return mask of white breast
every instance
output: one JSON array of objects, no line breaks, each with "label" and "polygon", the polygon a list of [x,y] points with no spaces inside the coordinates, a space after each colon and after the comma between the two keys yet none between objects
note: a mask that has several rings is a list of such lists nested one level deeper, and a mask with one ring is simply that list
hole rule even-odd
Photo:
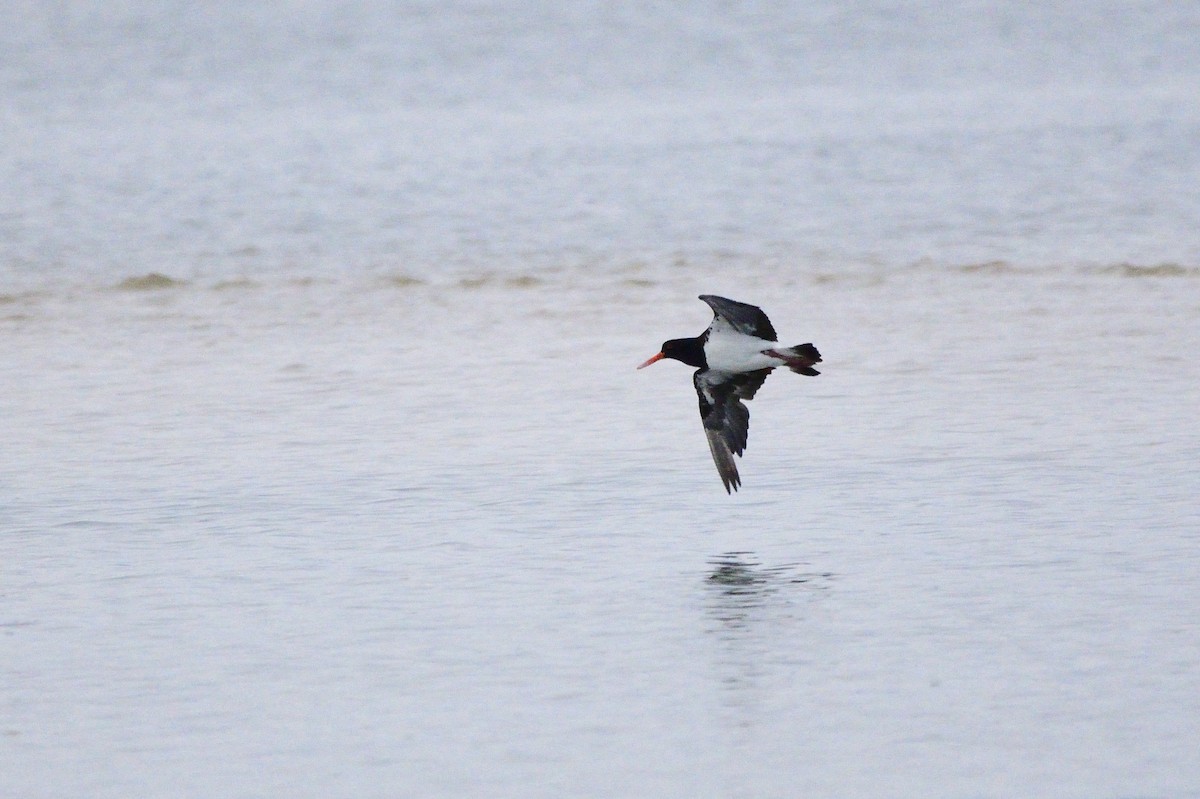
[{"label": "white breast", "polygon": [[763,350],[777,346],[777,342],[771,342],[738,332],[722,319],[718,317],[711,326],[705,348],[706,360],[709,368],[720,371],[736,373],[751,371],[780,365],[779,359],[764,355]]}]

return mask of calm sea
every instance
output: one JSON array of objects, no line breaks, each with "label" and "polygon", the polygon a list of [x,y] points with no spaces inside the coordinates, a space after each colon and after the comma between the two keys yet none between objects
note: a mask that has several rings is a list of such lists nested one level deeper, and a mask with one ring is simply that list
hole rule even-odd
[{"label": "calm sea", "polygon": [[[15,797],[762,797],[1200,797],[1200,154],[1200,9],[1167,2],[693,4],[308,2],[12,2],[0,10],[0,795]],[[755,398],[741,493],[727,497],[707,453],[687,368],[672,362],[634,372],[664,339],[699,334],[711,318],[700,292],[761,304],[786,343],[814,342],[826,357],[820,378],[775,374]]]}]

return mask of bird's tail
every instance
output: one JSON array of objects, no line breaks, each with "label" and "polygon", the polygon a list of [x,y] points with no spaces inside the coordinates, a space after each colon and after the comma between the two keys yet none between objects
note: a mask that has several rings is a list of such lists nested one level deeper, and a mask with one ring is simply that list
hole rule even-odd
[{"label": "bird's tail", "polygon": [[821,373],[811,367],[815,364],[822,361],[821,355],[813,344],[807,343],[785,349],[773,350],[772,353],[783,360],[786,365],[791,371],[808,376],[815,376]]}]

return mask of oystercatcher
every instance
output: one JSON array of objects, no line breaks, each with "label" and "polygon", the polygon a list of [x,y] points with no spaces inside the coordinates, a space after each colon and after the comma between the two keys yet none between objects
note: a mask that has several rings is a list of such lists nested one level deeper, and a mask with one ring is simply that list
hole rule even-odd
[{"label": "oystercatcher", "polygon": [[664,342],[660,351],[636,368],[641,369],[665,358],[677,360],[697,368],[693,381],[699,400],[699,409],[711,453],[727,493],[737,490],[741,482],[733,454],[741,456],[747,444],[749,413],[742,400],[751,400],[775,367],[784,366],[797,373],[812,376],[820,373],[811,367],[823,359],[812,343],[781,348],[771,322],[760,308],[714,295],[700,295],[699,299],[708,304],[714,313],[713,321],[705,332],[694,338],[675,339]]}]

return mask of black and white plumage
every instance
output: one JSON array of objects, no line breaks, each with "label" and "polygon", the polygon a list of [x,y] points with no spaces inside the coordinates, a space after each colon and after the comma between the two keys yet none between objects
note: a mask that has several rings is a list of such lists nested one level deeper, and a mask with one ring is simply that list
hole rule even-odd
[{"label": "black and white plumage", "polygon": [[811,367],[822,360],[816,348],[810,343],[787,347],[780,347],[774,328],[765,313],[758,307],[713,295],[702,295],[698,298],[708,304],[715,314],[712,323],[699,337],[665,341],[659,353],[637,367],[642,369],[663,358],[678,360],[697,368],[692,379],[698,396],[700,413],[711,453],[726,491],[731,493],[739,488],[741,480],[733,455],[743,455],[748,439],[749,412],[744,403],[752,399],[774,368],[784,366],[797,373],[812,376],[820,373]]}]

